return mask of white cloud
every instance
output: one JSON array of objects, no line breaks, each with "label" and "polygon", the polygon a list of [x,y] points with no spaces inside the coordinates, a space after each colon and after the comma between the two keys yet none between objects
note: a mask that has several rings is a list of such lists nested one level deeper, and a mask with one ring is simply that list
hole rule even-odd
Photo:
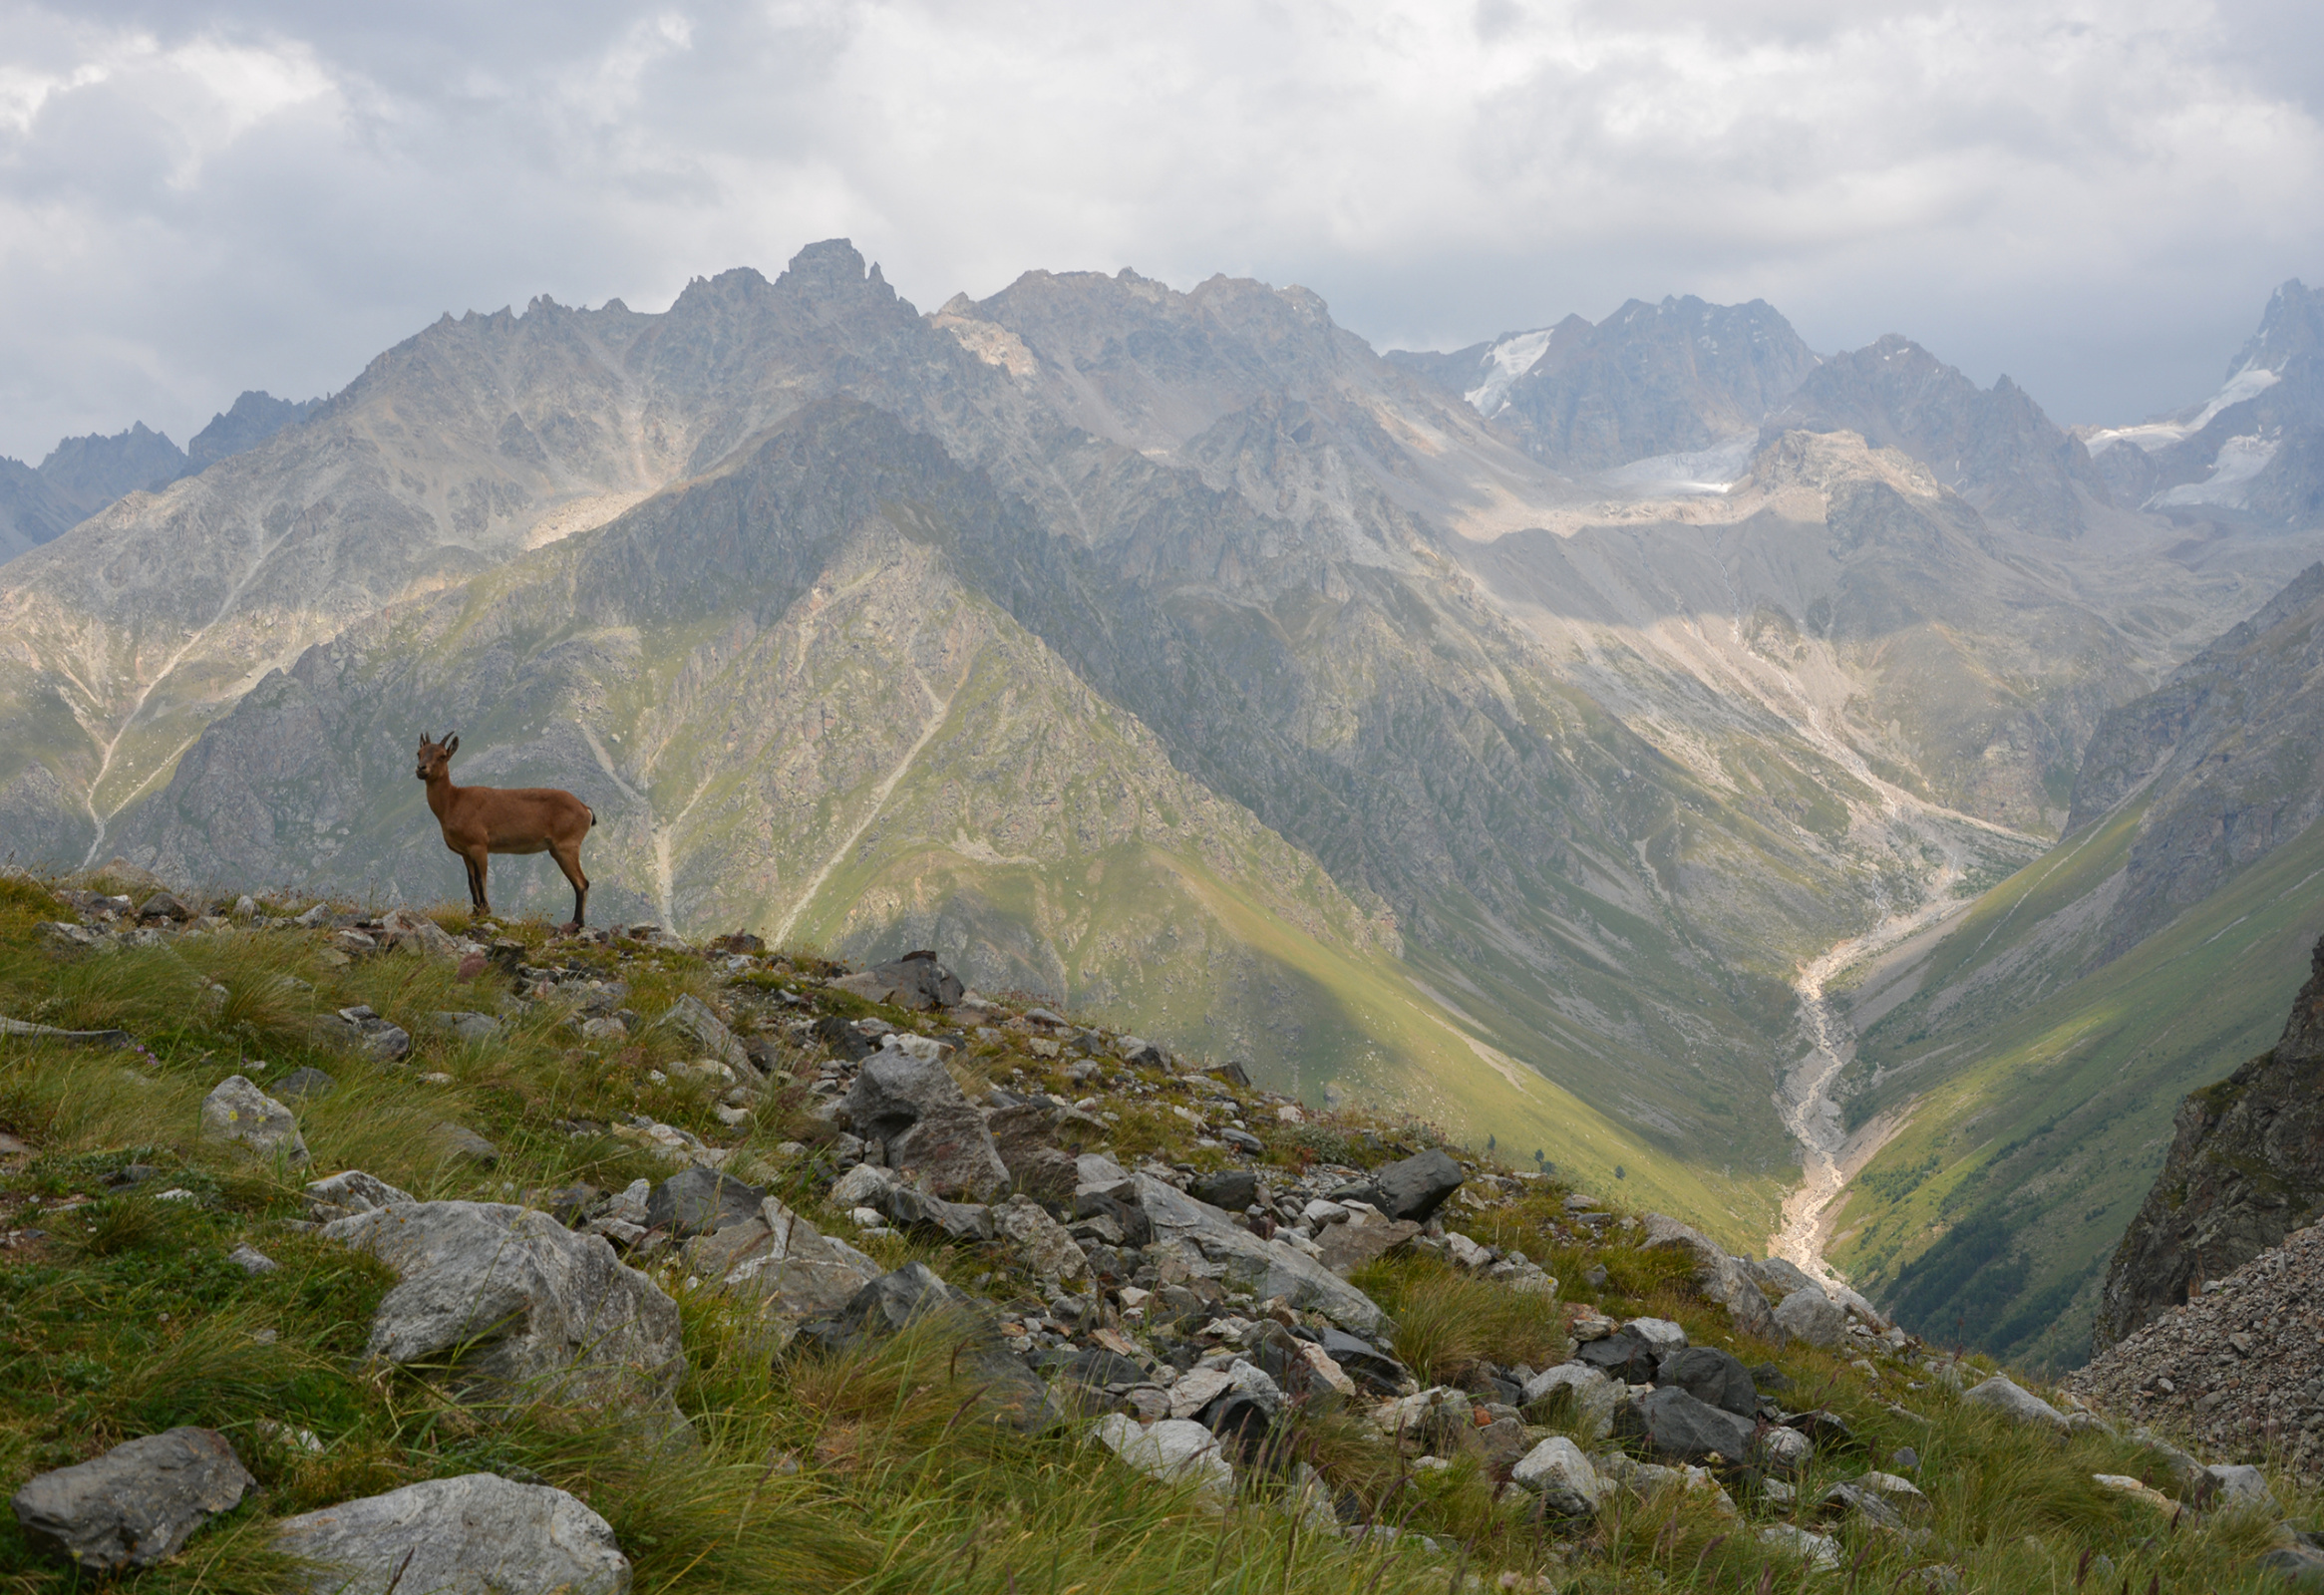
[{"label": "white cloud", "polygon": [[2324,143],[2313,107],[2320,27],[2298,8],[1981,0],[1914,6],[1487,0],[1481,5],[1194,1],[1172,8],[921,0],[356,9],[279,3],[70,9],[0,2],[0,451],[38,454],[61,433],[146,419],[182,437],[243,385],[300,394],[332,387],[435,313],[528,299],[664,301],[691,276],[746,262],[773,271],[806,240],[846,232],[916,301],[993,290],[1027,267],[1136,267],[1183,283],[1221,269],[1307,283],[1377,342],[1466,340],[1673,291],[1771,299],[1826,349],[1905,330],[1986,380],[2005,367],[2068,419],[2125,419],[2207,392],[2277,279],[2324,269]]}]

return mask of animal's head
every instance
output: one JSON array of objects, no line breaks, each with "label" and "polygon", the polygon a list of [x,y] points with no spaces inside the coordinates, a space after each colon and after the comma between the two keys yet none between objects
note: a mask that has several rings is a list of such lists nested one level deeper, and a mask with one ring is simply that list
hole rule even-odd
[{"label": "animal's head", "polygon": [[416,779],[429,781],[442,777],[448,778],[449,761],[459,748],[459,736],[454,735],[439,741],[421,740],[417,757]]}]

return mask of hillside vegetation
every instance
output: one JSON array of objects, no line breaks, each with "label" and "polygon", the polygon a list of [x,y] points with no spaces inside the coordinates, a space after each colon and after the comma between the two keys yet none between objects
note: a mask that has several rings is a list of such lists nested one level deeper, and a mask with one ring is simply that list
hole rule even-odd
[{"label": "hillside vegetation", "polygon": [[[552,939],[539,924],[291,901],[167,902],[143,881],[0,879],[0,1310],[9,1358],[0,1421],[7,1487],[181,1425],[222,1433],[256,1487],[124,1585],[181,1592],[336,1587],[285,1552],[304,1513],[443,1478],[566,1491],[598,1517],[636,1591],[1160,1592],[1886,1588],[2266,1588],[2258,1557],[2309,1554],[2275,1514],[2239,1505],[2186,1458],[2088,1417],[1999,1408],[1984,1369],[1737,1264],[1680,1229],[1442,1139],[1423,1122],[1315,1113],[1113,1031],[951,988],[929,1008],[910,963],[855,975],[803,949],[686,945],[661,932]],[[596,1365],[586,1338],[562,1353],[594,1386],[508,1379],[509,1348],[539,1341],[538,1300],[417,1353],[383,1330],[431,1265],[360,1237],[457,1211],[554,1227],[570,1256],[623,1257],[612,1277],[675,1330],[667,1363]],[[1011,1161],[997,1183],[863,1120],[873,1076],[925,1084],[968,1104]],[[1339,1265],[1262,1299],[1242,1276],[1187,1265],[1291,1236]],[[24,1592],[82,1585],[12,1523],[0,1524],[0,1578]],[[1696,1388],[1746,1409],[1733,1455],[1702,1450],[1667,1415],[1713,1410]],[[721,1261],[767,1245],[768,1214],[789,1223],[793,1276],[755,1291]],[[802,1307],[818,1268],[879,1276],[842,1307]],[[1154,1448],[1189,1427],[1211,1447],[1172,1475]],[[204,1105],[272,1092],[291,1109],[227,1121]],[[2298,1523],[2318,1506],[2299,1478],[2270,1476]],[[927,1312],[877,1317],[907,1284]],[[1444,1171],[1413,1199],[1413,1168]],[[394,1588],[383,1566],[352,1587]]]}]

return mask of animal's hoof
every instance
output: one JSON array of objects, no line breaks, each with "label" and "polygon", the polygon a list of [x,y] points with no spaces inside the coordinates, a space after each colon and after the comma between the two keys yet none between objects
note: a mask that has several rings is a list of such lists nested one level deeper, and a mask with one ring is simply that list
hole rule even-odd
[{"label": "animal's hoof", "polygon": [[576,934],[583,928],[581,922],[576,920],[562,923],[556,927],[558,933],[566,935]]}]

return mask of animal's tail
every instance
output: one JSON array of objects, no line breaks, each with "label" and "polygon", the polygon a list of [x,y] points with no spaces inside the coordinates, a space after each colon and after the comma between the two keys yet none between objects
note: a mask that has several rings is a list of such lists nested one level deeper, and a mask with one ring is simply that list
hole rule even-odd
[{"label": "animal's tail", "polygon": [[596,821],[596,816],[592,807],[584,803],[584,808],[589,814],[590,828],[594,828]]}]

